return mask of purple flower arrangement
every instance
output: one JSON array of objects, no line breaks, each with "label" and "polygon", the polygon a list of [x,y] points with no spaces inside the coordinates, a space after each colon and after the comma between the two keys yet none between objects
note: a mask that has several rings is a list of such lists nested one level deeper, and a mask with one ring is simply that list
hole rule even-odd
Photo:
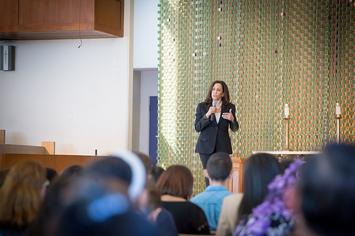
[{"label": "purple flower arrangement", "polygon": [[298,176],[297,171],[303,162],[298,159],[293,162],[285,171],[283,175],[278,175],[268,186],[268,194],[263,203],[253,209],[252,213],[246,220],[241,222],[237,227],[234,236],[261,236],[265,235],[270,236],[282,236],[287,235],[293,230],[293,218],[292,214],[285,204],[284,199],[284,195],[287,189],[295,185]]}]

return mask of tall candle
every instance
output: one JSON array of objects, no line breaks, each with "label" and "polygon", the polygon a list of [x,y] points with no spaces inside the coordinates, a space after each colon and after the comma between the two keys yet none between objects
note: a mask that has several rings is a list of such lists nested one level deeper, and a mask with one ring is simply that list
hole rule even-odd
[{"label": "tall candle", "polygon": [[284,116],[285,118],[289,118],[290,113],[288,104],[285,104],[284,109]]},{"label": "tall candle", "polygon": [[339,116],[341,115],[341,108],[339,103],[336,103],[336,115]]}]

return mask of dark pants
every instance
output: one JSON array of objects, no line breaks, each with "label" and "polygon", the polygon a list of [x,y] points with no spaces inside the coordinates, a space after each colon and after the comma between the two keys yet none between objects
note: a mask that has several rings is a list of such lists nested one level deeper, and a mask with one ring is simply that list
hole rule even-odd
[{"label": "dark pants", "polygon": [[[199,156],[200,154],[200,158],[203,168],[203,170],[206,170],[207,166],[207,163],[209,159],[212,154],[201,154],[200,152]],[[205,178],[205,185],[206,187],[209,186],[209,180],[206,176]]]},{"label": "dark pants", "polygon": [[200,159],[204,170],[205,169],[207,168],[207,163],[209,159],[212,154],[201,154],[200,152],[199,156],[200,154]]}]

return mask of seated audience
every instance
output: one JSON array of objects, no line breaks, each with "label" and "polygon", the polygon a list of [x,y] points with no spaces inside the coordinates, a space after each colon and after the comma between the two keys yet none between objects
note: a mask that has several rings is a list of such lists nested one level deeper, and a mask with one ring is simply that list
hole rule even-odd
[{"label": "seated audience", "polygon": [[145,169],[147,177],[147,181],[150,181],[152,178],[151,174],[152,166],[150,158],[147,154],[140,152],[134,152],[134,153],[141,161]]},{"label": "seated audience", "polygon": [[226,187],[226,182],[231,173],[232,167],[232,162],[228,153],[219,152],[212,155],[209,159],[207,163],[207,173],[209,181],[209,186],[201,193],[192,198],[191,201],[200,207],[204,212],[207,218],[209,225],[211,231],[215,231],[217,227],[223,201],[225,197],[231,194]]},{"label": "seated audience", "polygon": [[[117,187],[121,190],[122,186],[122,182],[131,187],[126,190],[130,192],[129,193],[130,201],[135,202],[142,193],[146,182],[146,175],[144,167],[142,163],[135,154],[131,153],[125,159],[121,158],[124,154],[120,156],[116,155],[110,156],[104,159],[96,161],[85,168],[83,175],[90,177],[94,181],[98,182],[102,185],[106,185],[109,187],[115,186],[117,183]],[[134,182],[134,185],[130,185],[130,184]]]},{"label": "seated audience", "polygon": [[147,208],[149,213],[149,219],[156,225],[161,236],[177,236],[178,234],[172,214],[161,206],[161,197],[160,192],[156,189],[154,185],[150,184],[151,185],[147,188],[148,198],[148,204]]},{"label": "seated audience", "polygon": [[131,188],[125,182],[116,181],[114,185],[104,184],[101,182],[96,182],[91,178],[83,177],[74,185],[79,194],[72,199],[64,209],[58,223],[56,236],[75,236],[79,235],[94,236],[118,236],[154,236],[159,235],[155,227],[144,217],[132,207],[128,191],[123,191]]},{"label": "seated audience", "polygon": [[[222,207],[221,215],[217,229],[217,235],[231,235],[234,231],[238,222],[248,217],[254,207],[258,206],[264,199],[267,193],[267,186],[281,171],[278,161],[273,155],[263,153],[251,155],[245,162],[244,169],[243,188],[245,189],[242,197],[241,194],[233,194],[225,198]],[[232,202],[232,205],[227,203]]]},{"label": "seated audience", "polygon": [[[31,235],[55,235],[58,230],[60,234],[74,235],[75,230],[85,227],[79,223],[77,228],[63,227],[62,222],[68,223],[63,217],[72,204],[81,203],[85,204],[101,196],[94,192],[89,196],[86,195],[94,189],[101,189],[107,191],[102,195],[118,193],[129,200],[129,208],[137,214],[144,218],[143,215],[133,208],[133,204],[139,197],[143,191],[144,186],[146,179],[145,171],[143,165],[136,155],[129,152],[125,152],[92,163],[81,172],[81,167],[71,167],[65,170],[59,178],[49,190],[43,206],[36,226]],[[116,235],[130,235],[123,230],[121,234],[116,230]],[[72,216],[72,221],[80,220],[80,216]],[[89,235],[97,235],[95,231],[86,234]],[[96,222],[89,222],[94,224]]]},{"label": "seated audience", "polygon": [[296,234],[305,236],[312,235],[324,236],[345,235],[355,235],[354,221],[355,217],[355,146],[348,144],[330,144],[325,147],[324,151],[318,158],[314,158],[306,162],[301,170],[300,180],[297,185],[291,206],[294,210],[296,221]]},{"label": "seated audience", "polygon": [[153,166],[151,170],[151,174],[153,182],[156,183],[157,183],[158,180],[161,175],[165,170],[165,169],[159,166]]},{"label": "seated audience", "polygon": [[155,182],[153,182],[151,172],[153,168],[151,164],[150,157],[144,153],[138,152],[134,152],[141,161],[144,166],[146,174],[146,180],[147,182],[144,189],[142,193],[137,200],[134,206],[139,209],[141,213],[146,214],[152,223],[157,226],[160,235],[169,236],[177,236],[177,230],[175,224],[174,219],[170,212],[165,209],[161,207],[161,196],[158,190],[154,186]]},{"label": "seated audience", "polygon": [[55,179],[56,179],[58,175],[57,171],[52,168],[48,168],[47,166],[46,171],[46,178],[49,182],[50,185]]},{"label": "seated audience", "polygon": [[244,168],[244,192],[242,200],[238,210],[238,221],[243,220],[243,218],[248,216],[252,211],[253,208],[257,206],[263,201],[265,197],[268,192],[268,185],[277,175],[281,174],[281,171],[278,160],[273,156],[274,155],[263,153],[251,155],[246,161]]},{"label": "seated audience", "polygon": [[70,166],[64,169],[60,176],[60,177],[64,178],[71,177],[78,177],[82,175],[83,171],[83,167],[79,165],[74,165]]},{"label": "seated audience", "polygon": [[299,159],[295,157],[283,157],[279,159],[279,163],[280,167],[282,173],[293,163],[295,159]]},{"label": "seated audience", "polygon": [[294,187],[297,177],[298,169],[302,164],[302,160],[296,160],[288,167],[282,175],[278,175],[268,186],[268,194],[263,202],[252,210],[252,214],[242,220],[238,225],[234,234],[235,236],[263,235],[268,236],[284,236],[291,235],[293,231],[293,216],[290,209],[287,205],[286,199],[290,189]]},{"label": "seated audience", "polygon": [[0,189],[3,184],[5,180],[6,176],[9,171],[10,170],[6,169],[4,170],[0,170]]},{"label": "seated audience", "polygon": [[24,162],[20,162],[16,164],[10,169],[0,190],[0,236],[21,235],[26,235],[28,229],[33,222],[37,214],[43,197],[45,193],[46,185],[46,170],[39,163],[31,161],[26,161]]},{"label": "seated audience", "polygon": [[230,195],[225,197],[223,202],[219,220],[217,228],[216,235],[221,236],[231,236],[234,230],[235,230],[237,218],[237,212],[239,208],[240,203],[242,199],[243,195],[242,193],[234,193]]},{"label": "seated audience", "polygon": [[143,165],[137,156],[130,152],[122,152],[95,162],[84,169],[82,176],[71,183],[65,193],[63,209],[59,216],[55,229],[56,235],[124,235],[159,235],[155,228],[142,213],[134,207],[137,200],[143,192],[146,180],[146,173]]},{"label": "seated audience", "polygon": [[62,173],[49,187],[45,196],[42,204],[39,211],[38,216],[33,225],[34,226],[30,228],[29,235],[34,236],[38,236],[55,235],[59,218],[61,214],[62,214],[68,200],[69,191],[72,184],[81,176],[82,172],[82,167],[75,165],[69,167],[65,169]]},{"label": "seated audience", "polygon": [[177,229],[179,234],[209,234],[209,226],[205,214],[201,208],[189,201],[193,191],[193,177],[191,171],[187,167],[180,165],[172,165],[161,175],[156,185],[157,188],[162,195],[162,206],[166,209],[173,215]]}]

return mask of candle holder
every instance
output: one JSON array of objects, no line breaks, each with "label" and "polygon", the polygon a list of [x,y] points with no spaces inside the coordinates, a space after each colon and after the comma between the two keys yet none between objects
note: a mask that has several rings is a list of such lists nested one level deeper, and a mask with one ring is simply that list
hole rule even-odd
[{"label": "candle holder", "polygon": [[289,123],[290,117],[288,116],[284,117],[283,119],[285,122],[285,150],[289,150]]},{"label": "candle holder", "polygon": [[336,114],[336,142],[339,143],[340,141],[340,126],[341,114]]}]

